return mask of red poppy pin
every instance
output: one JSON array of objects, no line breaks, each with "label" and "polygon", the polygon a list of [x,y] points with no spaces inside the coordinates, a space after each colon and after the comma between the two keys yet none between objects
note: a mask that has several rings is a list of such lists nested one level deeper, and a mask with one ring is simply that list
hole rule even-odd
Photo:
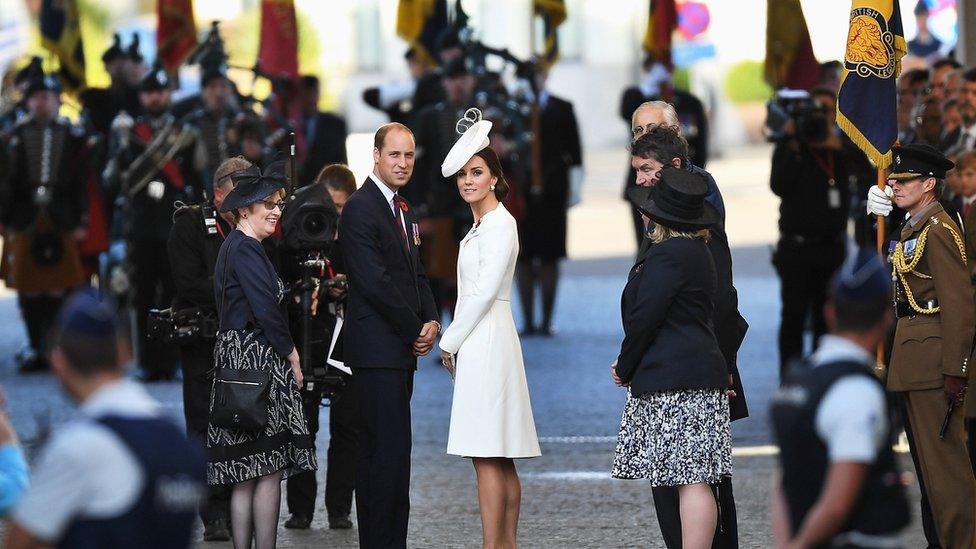
[{"label": "red poppy pin", "polygon": [[406,201],[402,199],[401,199],[397,201],[397,204],[399,208],[402,212],[407,212],[409,211],[409,207]]}]

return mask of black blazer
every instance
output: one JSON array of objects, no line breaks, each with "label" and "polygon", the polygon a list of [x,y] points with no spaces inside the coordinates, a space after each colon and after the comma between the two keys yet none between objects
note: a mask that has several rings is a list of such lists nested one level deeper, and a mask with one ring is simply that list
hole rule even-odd
[{"label": "black blazer", "polygon": [[632,270],[622,297],[622,314],[625,336],[615,370],[622,381],[630,383],[633,395],[661,391],[699,389],[723,389],[729,386],[727,366],[713,331],[714,300],[716,289],[716,274],[712,258],[705,242],[699,239],[676,237],[650,247],[645,258],[641,259]]},{"label": "black blazer", "polygon": [[306,150],[306,158],[300,169],[300,182],[302,186],[313,183],[323,167],[336,163],[347,164],[346,139],[348,134],[346,122],[341,118],[330,113],[320,112],[315,115],[314,134],[305,136]]},{"label": "black blazer", "polygon": [[239,230],[233,230],[220,247],[214,271],[214,296],[217,304],[220,330],[252,330],[260,332],[281,358],[286,358],[295,348],[289,329],[285,307],[284,288],[261,242],[247,236]]},{"label": "black blazer", "polygon": [[349,281],[345,323],[343,328],[345,363],[352,368],[376,368],[415,369],[417,360],[412,351],[412,344],[420,334],[423,324],[438,318],[435,302],[414,241],[415,219],[410,211],[405,212],[409,252],[404,250],[393,213],[377,183],[370,178],[348,199],[340,220],[340,247]]}]

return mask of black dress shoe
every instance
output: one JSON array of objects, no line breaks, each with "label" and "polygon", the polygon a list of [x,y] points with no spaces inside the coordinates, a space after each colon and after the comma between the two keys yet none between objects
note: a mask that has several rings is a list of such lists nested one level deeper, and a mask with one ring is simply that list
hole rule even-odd
[{"label": "black dress shoe", "polygon": [[204,526],[203,541],[230,541],[230,532],[226,520],[218,520],[207,522]]},{"label": "black dress shoe", "polygon": [[329,517],[329,529],[352,529],[353,525],[352,521],[348,515],[341,516]]},{"label": "black dress shoe", "polygon": [[285,522],[284,526],[288,529],[309,529],[313,517],[303,514],[295,513]]}]

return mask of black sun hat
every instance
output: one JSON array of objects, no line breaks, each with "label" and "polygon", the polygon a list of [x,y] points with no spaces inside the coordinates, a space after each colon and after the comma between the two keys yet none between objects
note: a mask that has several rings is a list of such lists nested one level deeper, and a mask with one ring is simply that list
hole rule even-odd
[{"label": "black sun hat", "polygon": [[282,159],[271,164],[262,172],[255,164],[244,170],[234,173],[230,175],[235,187],[224,199],[219,209],[220,212],[227,212],[246,207],[263,200],[278,190],[285,188],[287,180],[285,174],[285,163]]},{"label": "black sun hat", "polygon": [[628,199],[640,211],[654,221],[664,226],[680,231],[694,231],[708,228],[718,223],[720,219],[719,211],[705,199],[709,188],[704,177],[686,170],[672,167],[666,167],[661,170],[659,182],[651,187],[633,187],[627,190]]}]

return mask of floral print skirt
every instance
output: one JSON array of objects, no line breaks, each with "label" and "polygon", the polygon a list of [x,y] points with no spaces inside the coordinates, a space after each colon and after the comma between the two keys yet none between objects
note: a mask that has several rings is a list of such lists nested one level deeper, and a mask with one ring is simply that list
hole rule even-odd
[{"label": "floral print skirt", "polygon": [[728,396],[723,389],[704,389],[655,392],[628,396],[623,414],[611,474],[616,479],[648,479],[652,486],[676,486],[700,483],[717,484],[723,477],[732,475],[731,437]]},{"label": "floral print skirt", "polygon": [[[221,485],[238,483],[280,471],[285,479],[292,474],[316,470],[317,464],[313,437],[309,431],[299,390],[293,385],[294,379],[290,366],[275,351],[260,334],[246,330],[227,330],[218,333],[215,349],[216,367],[263,370],[271,374],[267,425],[261,432],[222,428],[209,423],[207,443],[208,458],[207,471],[209,485]],[[214,396],[212,388],[210,403],[212,409]]]}]

